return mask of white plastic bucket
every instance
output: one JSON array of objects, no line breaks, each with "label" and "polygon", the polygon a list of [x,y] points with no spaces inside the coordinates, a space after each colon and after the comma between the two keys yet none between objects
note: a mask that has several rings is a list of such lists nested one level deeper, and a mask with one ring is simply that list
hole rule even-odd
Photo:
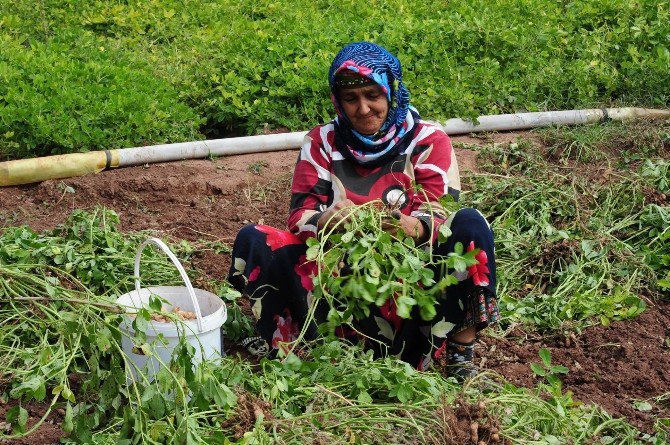
[{"label": "white plastic bucket", "polygon": [[[132,378],[137,379],[139,370],[151,380],[161,367],[169,365],[172,354],[182,335],[195,348],[194,365],[205,359],[211,359],[223,354],[223,335],[221,327],[227,319],[227,311],[224,301],[218,296],[210,292],[192,287],[191,283],[184,269],[177,258],[161,240],[156,238],[149,238],[139,248],[135,258],[134,273],[136,278],[135,285],[136,289],[119,297],[117,303],[126,308],[126,314],[119,328],[123,331],[122,340],[122,349],[132,362]],[[172,321],[166,322],[149,321],[146,331],[147,343],[151,345],[151,355],[143,355],[130,338],[134,336],[132,325],[133,318],[129,314],[133,314],[139,309],[148,307],[150,295],[157,295],[169,303],[165,305],[170,312],[175,305],[182,310],[196,312],[196,320],[187,320],[176,323]],[[180,273],[185,286],[162,286],[141,288],[139,268],[142,252],[148,244],[154,244],[166,253]]]}]

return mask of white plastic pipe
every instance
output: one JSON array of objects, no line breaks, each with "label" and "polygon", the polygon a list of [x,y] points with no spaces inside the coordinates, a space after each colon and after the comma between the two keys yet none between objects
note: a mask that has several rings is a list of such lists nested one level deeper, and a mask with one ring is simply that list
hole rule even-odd
[{"label": "white plastic pipe", "polygon": [[[129,148],[117,150],[119,157],[119,167],[139,165],[154,162],[162,162],[218,156],[296,149],[300,147],[307,132],[299,132],[243,137]],[[538,112],[481,116],[476,123],[457,118],[448,120],[443,124],[438,123],[448,135],[482,132],[520,130],[548,126],[573,125],[600,122],[606,120],[623,120],[639,118],[670,118],[670,110],[659,110],[636,108],[608,108],[598,109]]]},{"label": "white plastic pipe", "polygon": [[211,156],[225,156],[249,153],[255,153],[295,149],[300,148],[307,131],[298,132],[230,138],[148,146],[128,148],[116,150],[118,157],[118,167],[141,165],[154,162],[164,162],[191,159],[205,158]]},{"label": "white plastic pipe", "polygon": [[[0,162],[0,186],[20,185],[51,179],[64,178],[98,172],[110,168],[140,165],[152,163],[251,153],[296,149],[300,147],[307,132],[297,132],[156,145],[94,152]],[[482,116],[475,122],[458,119],[451,119],[439,125],[450,135],[479,132],[521,130],[539,127],[593,123],[608,120],[628,120],[640,118],[653,119],[665,119],[670,117],[670,110],[659,110],[627,107],[509,114]]]},{"label": "white plastic pipe", "polygon": [[629,107],[625,108],[612,108],[577,110],[538,112],[496,115],[480,116],[477,123],[456,118],[447,120],[443,125],[444,132],[451,135],[480,132],[519,130],[550,126],[573,125],[593,123],[609,120],[616,120],[620,121],[641,118],[670,118],[670,110],[660,110]]}]

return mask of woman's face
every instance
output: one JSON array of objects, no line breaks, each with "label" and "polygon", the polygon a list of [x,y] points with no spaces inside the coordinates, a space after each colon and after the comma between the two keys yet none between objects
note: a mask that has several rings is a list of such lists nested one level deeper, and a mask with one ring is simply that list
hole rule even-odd
[{"label": "woman's face", "polygon": [[339,102],[344,112],[355,130],[364,135],[371,135],[380,130],[387,117],[389,109],[389,104],[383,91],[379,85],[373,85],[354,87],[346,87],[339,90]]}]

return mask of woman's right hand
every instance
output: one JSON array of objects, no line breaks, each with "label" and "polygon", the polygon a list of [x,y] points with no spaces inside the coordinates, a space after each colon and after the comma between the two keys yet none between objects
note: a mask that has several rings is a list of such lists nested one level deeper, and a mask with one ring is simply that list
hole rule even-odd
[{"label": "woman's right hand", "polygon": [[[350,199],[345,199],[336,203],[330,207],[322,214],[317,223],[318,230],[320,231],[329,230],[344,220],[349,216],[355,205]],[[343,225],[339,224],[338,229],[343,230]]]}]

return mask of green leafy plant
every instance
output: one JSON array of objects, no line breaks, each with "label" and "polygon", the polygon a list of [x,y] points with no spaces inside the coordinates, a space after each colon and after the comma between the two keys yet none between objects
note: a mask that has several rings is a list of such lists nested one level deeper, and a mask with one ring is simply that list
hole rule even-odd
[{"label": "green leafy plant", "polygon": [[[69,216],[66,222],[55,229],[39,234],[27,227],[17,227],[7,228],[0,236],[0,264],[36,264],[53,266],[73,275],[92,291],[101,294],[116,292],[120,295],[134,288],[134,256],[140,244],[149,237],[149,232],[140,232],[127,235],[119,231],[119,217],[113,210],[102,208],[98,208],[91,211],[75,210]],[[159,252],[147,251],[143,266],[149,283],[180,284],[180,278],[175,268]],[[179,249],[183,253],[188,249]]]},{"label": "green leafy plant", "polygon": [[[487,145],[480,149],[478,164],[480,172],[465,176],[462,202],[483,210],[491,222],[496,235],[496,258],[498,266],[498,286],[503,323],[521,322],[540,331],[579,329],[594,323],[605,324],[638,316],[646,308],[645,295],[661,295],[666,290],[668,217],[665,206],[648,202],[650,198],[662,201],[663,197],[653,190],[663,176],[663,160],[653,157],[636,168],[621,167],[619,161],[626,153],[608,151],[602,153],[608,158],[591,173],[580,175],[566,175],[562,160],[543,155],[548,148],[534,146],[527,141],[516,141],[511,143]],[[626,134],[626,144],[639,140],[649,144],[648,151],[663,158],[667,150],[663,137],[665,126],[632,126],[610,123],[608,134]],[[632,146],[629,152],[648,153],[640,147]],[[590,171],[586,165],[574,168]],[[572,129],[567,138],[580,130]],[[596,171],[605,174],[592,176]],[[599,150],[598,145],[588,150]]]},{"label": "green leafy plant", "polygon": [[[459,282],[450,272],[455,270],[461,272],[476,262],[476,250],[465,253],[462,244],[446,257],[439,257],[421,246],[416,246],[414,240],[400,231],[397,235],[392,235],[383,229],[383,219],[389,215],[385,210],[378,210],[380,202],[372,202],[355,207],[343,224],[341,232],[337,226],[318,238],[309,239],[306,260],[314,262],[316,270],[313,294],[315,301],[326,301],[328,309],[328,321],[331,328],[354,319],[361,319],[370,315],[370,305],[382,306],[392,299],[399,317],[409,318],[415,307],[422,319],[431,320],[435,315],[435,305],[446,287]],[[448,233],[442,233],[442,241]]]},{"label": "green leafy plant", "polygon": [[[0,380],[6,389],[2,401],[11,398],[17,405],[8,411],[5,419],[14,429],[1,437],[10,440],[32,432],[56,409],[63,409],[62,428],[65,442],[101,444],[116,443],[303,443],[307,441],[367,443],[392,442],[401,436],[425,443],[444,443],[445,432],[454,426],[449,420],[457,403],[474,404],[480,400],[502,439],[536,441],[537,434],[549,444],[553,438],[566,438],[578,444],[594,438],[604,442],[644,440],[660,444],[667,436],[667,427],[660,418],[657,435],[642,435],[622,419],[613,419],[598,407],[580,405],[556,386],[542,384],[534,391],[509,385],[496,385],[485,395],[453,384],[435,372],[420,372],[395,358],[374,359],[372,352],[328,339],[302,351],[300,357],[290,354],[281,361],[264,359],[257,364],[231,355],[201,362],[197,368],[192,367],[195,348],[180,342],[171,360],[151,380],[140,373],[136,378],[128,379],[130,364],[120,349],[120,338],[129,334],[118,329],[121,316],[112,296],[92,291],[60,265],[32,263],[29,258],[51,261],[52,255],[35,254],[19,242],[35,242],[35,233],[9,230],[0,235],[4,256],[0,264],[0,316],[4,322],[0,331]],[[92,236],[102,243],[130,235],[104,231],[81,213],[59,231],[84,238]],[[146,343],[147,324],[152,314],[163,309],[160,299],[152,299],[150,306],[135,316],[133,343],[145,353],[154,355],[157,344]],[[40,422],[28,423],[28,403],[39,403],[48,408]],[[232,304],[240,296],[222,283],[209,284]],[[541,372],[558,376],[561,372],[542,351]],[[63,248],[71,238],[49,236],[49,248]],[[117,256],[101,256],[99,261],[114,266],[120,263]],[[74,263],[89,253],[83,249],[72,254]],[[132,260],[135,250],[120,250]],[[189,244],[179,248],[187,251],[195,247]],[[45,248],[42,238],[35,249]]]},{"label": "green leafy plant", "polygon": [[551,386],[560,386],[560,381],[559,374],[567,374],[569,369],[561,365],[552,364],[550,350],[543,348],[538,352],[542,362],[541,364],[535,363],[531,363],[530,368],[536,376],[547,378],[546,379]]},{"label": "green leafy plant", "polygon": [[[384,7],[363,9],[357,1],[346,2],[333,9],[309,0],[214,2],[215,7],[201,9],[195,0],[123,3],[50,0],[43,8],[9,2],[0,5],[2,24],[0,70],[0,152],[4,156],[19,157],[259,133],[264,127],[303,130],[335,116],[324,75],[337,50],[352,41],[373,40],[400,56],[413,102],[425,117],[436,120],[520,111],[586,108],[614,105],[667,106],[670,93],[667,78],[670,55],[665,38],[669,31],[670,11],[656,2],[632,2],[627,0],[566,2],[535,0],[530,4],[513,1],[452,1],[446,9],[442,1],[427,1],[408,10],[401,0],[385,0]],[[582,137],[574,143],[560,144],[565,157],[584,160],[598,158],[599,152],[589,147],[589,138]],[[386,10],[403,11],[403,21],[387,23]],[[420,31],[422,38],[407,42],[406,36]],[[347,23],[346,34],[330,24]]]},{"label": "green leafy plant", "polygon": [[230,286],[227,282],[212,282],[212,286],[216,294],[220,296],[226,302],[227,308],[227,318],[224,327],[226,340],[232,342],[238,342],[244,338],[253,336],[255,331],[253,322],[251,318],[244,314],[238,302],[243,298],[241,294]]}]

